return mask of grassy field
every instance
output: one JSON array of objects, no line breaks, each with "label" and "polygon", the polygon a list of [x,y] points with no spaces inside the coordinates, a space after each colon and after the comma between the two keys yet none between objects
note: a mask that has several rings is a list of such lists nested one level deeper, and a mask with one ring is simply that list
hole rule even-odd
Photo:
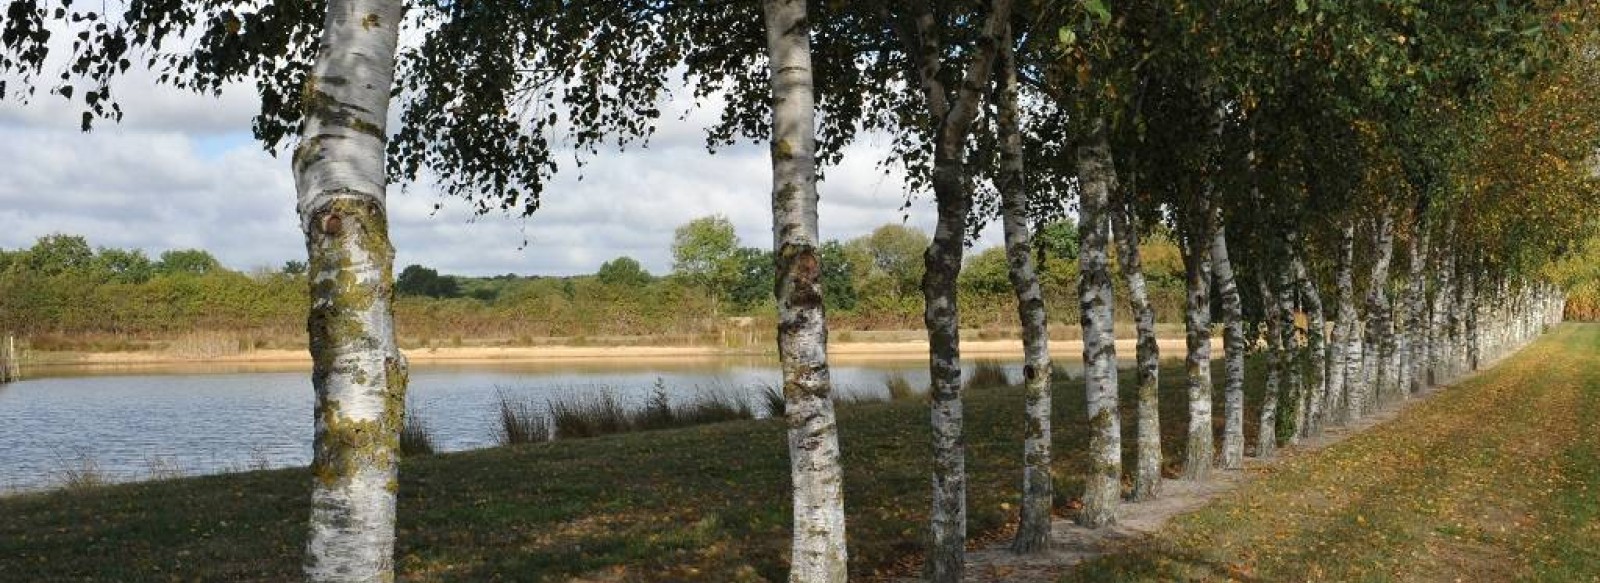
[{"label": "grassy field", "polygon": [[[1400,420],[1318,454],[1289,461],[1267,478],[1188,518],[1138,551],[1095,562],[1079,573],[1078,580],[1226,579],[1425,580],[1532,578],[1580,580],[1600,572],[1594,484],[1600,484],[1600,439],[1580,425],[1600,412],[1600,326],[1569,326],[1493,371],[1410,410]],[[784,579],[789,525],[788,472],[781,421],[744,421],[407,459],[402,474],[398,565],[403,581],[570,580],[778,581]],[[0,573],[23,574],[31,581],[294,580],[300,562],[309,478],[304,470],[280,470],[133,484],[0,498]],[[926,526],[929,454],[926,407],[914,402],[853,404],[840,409],[853,572],[858,581],[914,572]],[[969,391],[968,426],[971,531],[976,542],[1007,537],[1020,479],[1021,392],[1002,388]],[[1058,508],[1066,508],[1077,491],[1085,437],[1080,383],[1057,385]],[[1181,367],[1164,369],[1164,414],[1169,475],[1184,445]]]},{"label": "grassy field", "polygon": [[[789,522],[787,453],[782,422],[765,419],[421,457],[405,461],[402,469],[398,561],[402,579],[416,581],[601,580],[777,581],[785,578]],[[279,470],[132,484],[0,498],[0,573],[27,573],[28,580],[293,580],[301,558],[310,479],[305,470]],[[853,404],[840,409],[852,568],[857,579],[914,570],[928,514],[931,456],[926,405],[915,399],[904,402]],[[1014,387],[970,390],[968,411],[971,532],[977,541],[1007,536],[1020,483],[1022,394]],[[1083,468],[1084,431],[1081,383],[1064,382],[1057,385],[1058,508],[1082,489],[1072,477]],[[1182,448],[1181,368],[1167,369],[1168,459],[1177,460]]]},{"label": "grassy field", "polygon": [[1178,519],[1154,539],[1131,543],[1126,551],[1087,563],[1065,581],[1553,581],[1600,581],[1600,390],[1600,325],[1567,325],[1500,365],[1402,413],[1396,420],[1322,451],[1288,460],[1265,476],[1200,511]]}]

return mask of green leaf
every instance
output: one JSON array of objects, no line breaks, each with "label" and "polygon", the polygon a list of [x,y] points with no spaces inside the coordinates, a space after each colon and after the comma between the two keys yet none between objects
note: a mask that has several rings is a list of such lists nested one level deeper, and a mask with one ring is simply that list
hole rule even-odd
[{"label": "green leaf", "polygon": [[1084,0],[1084,6],[1087,11],[1100,20],[1102,24],[1109,23],[1111,19],[1111,13],[1102,0]]},{"label": "green leaf", "polygon": [[1296,7],[1295,7],[1297,14],[1303,14],[1309,11],[1310,7],[1307,0],[1296,0]]},{"label": "green leaf", "polygon": [[1076,33],[1068,27],[1061,27],[1058,31],[1058,40],[1062,46],[1073,46],[1077,40]]}]

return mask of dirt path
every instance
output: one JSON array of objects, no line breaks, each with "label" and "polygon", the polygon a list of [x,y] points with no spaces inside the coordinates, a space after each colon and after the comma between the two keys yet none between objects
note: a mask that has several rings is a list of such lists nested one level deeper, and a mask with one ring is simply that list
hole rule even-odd
[{"label": "dirt path", "polygon": [[[1009,540],[968,553],[965,582],[1054,583],[1081,562],[1117,551],[1128,543],[1157,533],[1173,518],[1199,509],[1218,497],[1236,490],[1288,461],[1315,453],[1329,446],[1393,420],[1406,410],[1455,385],[1493,369],[1496,362],[1484,367],[1480,372],[1465,376],[1395,404],[1347,427],[1332,427],[1321,436],[1302,440],[1298,445],[1283,448],[1271,459],[1247,458],[1245,468],[1237,471],[1214,471],[1212,479],[1202,483],[1179,480],[1165,480],[1159,497],[1151,501],[1123,504],[1119,524],[1112,528],[1093,530],[1080,527],[1069,519],[1057,517],[1053,523],[1053,547],[1045,553],[1020,557],[1009,550]],[[918,579],[901,579],[907,583]]]}]

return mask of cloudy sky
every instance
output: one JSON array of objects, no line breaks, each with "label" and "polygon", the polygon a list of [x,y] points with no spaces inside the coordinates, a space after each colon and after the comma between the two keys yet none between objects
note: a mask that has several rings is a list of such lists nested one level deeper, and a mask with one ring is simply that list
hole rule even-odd
[{"label": "cloudy sky", "polygon": [[[140,248],[153,255],[170,248],[204,247],[232,268],[276,267],[305,254],[294,210],[295,194],[287,160],[264,153],[248,132],[256,107],[249,87],[237,87],[216,98],[187,94],[145,82],[125,82],[116,87],[127,114],[121,124],[100,123],[91,134],[78,132],[78,112],[57,96],[41,95],[28,105],[0,101],[0,248],[26,247],[42,234],[61,233],[85,235],[93,245]],[[496,215],[474,218],[464,202],[439,197],[429,183],[391,189],[389,206],[398,265],[423,264],[451,274],[484,275],[507,273],[561,275],[593,272],[602,262],[621,255],[634,256],[655,274],[669,270],[672,228],[698,216],[719,213],[729,216],[746,246],[770,246],[769,169],[764,146],[748,145],[706,154],[702,129],[715,112],[699,110],[691,101],[666,103],[663,127],[647,148],[602,152],[583,168],[581,180],[569,162],[545,192],[542,210],[528,220]],[[830,170],[821,190],[821,227],[824,238],[849,238],[902,218],[903,189],[900,179],[875,167],[886,140],[868,140],[853,147],[844,166]],[[933,221],[931,202],[924,197],[914,202],[908,222],[929,231]],[[986,230],[981,246],[998,243],[998,227]]]}]

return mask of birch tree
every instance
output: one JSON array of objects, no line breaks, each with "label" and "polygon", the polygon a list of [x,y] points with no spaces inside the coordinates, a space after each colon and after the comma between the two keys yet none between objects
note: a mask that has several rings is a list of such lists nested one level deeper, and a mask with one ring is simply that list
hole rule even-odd
[{"label": "birch tree", "polygon": [[1020,523],[1011,550],[1020,553],[1034,553],[1050,548],[1054,476],[1051,467],[1051,382],[1052,366],[1049,353],[1048,320],[1034,259],[1032,235],[1028,222],[1028,196],[1020,118],[1019,89],[1014,35],[1008,23],[1000,39],[996,69],[997,85],[995,96],[998,117],[996,124],[1001,155],[998,183],[1009,278],[1016,298],[1024,348],[1023,378],[1026,392],[1025,404],[1024,467]]},{"label": "birch tree", "polygon": [[406,363],[396,344],[393,319],[393,249],[389,241],[386,212],[385,131],[403,3],[393,0],[332,0],[328,5],[321,46],[306,86],[305,122],[292,159],[302,228],[306,237],[312,298],[309,328],[316,402],[311,513],[305,568],[308,581],[393,581],[396,495],[398,488],[399,434],[405,409]]},{"label": "birch tree", "polygon": [[794,521],[790,582],[844,582],[847,578],[847,551],[843,494],[843,477],[827,356],[827,336],[820,261],[817,210],[814,89],[806,5],[803,0],[763,0],[763,9],[772,85],[772,138],[770,147],[773,173],[772,203],[774,248],[778,278],[775,292],[779,311],[778,341],[783,380],[791,472]]},{"label": "birch tree", "polygon": [[1160,353],[1155,330],[1155,316],[1148,295],[1139,246],[1140,232],[1136,225],[1132,199],[1135,192],[1131,185],[1123,190],[1126,194],[1120,206],[1111,210],[1113,237],[1117,245],[1119,266],[1128,291],[1129,307],[1135,321],[1137,337],[1136,351],[1137,399],[1136,467],[1130,500],[1135,501],[1149,500],[1158,495],[1163,481],[1159,400]]},{"label": "birch tree", "polygon": [[1121,490],[1121,436],[1114,332],[1112,323],[1113,299],[1109,259],[1110,217],[1108,213],[1111,192],[1116,190],[1116,176],[1104,120],[1092,119],[1087,134],[1077,148],[1076,156],[1080,188],[1079,221],[1079,300],[1083,340],[1084,379],[1089,427],[1089,462],[1086,474],[1083,506],[1078,515],[1078,522],[1086,527],[1099,528],[1117,523]]},{"label": "birch tree", "polygon": [[1224,347],[1226,364],[1225,405],[1225,429],[1218,464],[1218,468],[1234,470],[1242,468],[1244,453],[1243,415],[1244,411],[1245,356],[1248,349],[1243,327],[1243,307],[1232,264],[1229,258],[1226,230],[1219,210],[1214,216],[1211,252],[1213,283],[1221,302],[1224,320]]},{"label": "birch tree", "polygon": [[933,149],[930,183],[934,194],[937,218],[933,239],[924,256],[925,323],[929,337],[931,387],[930,391],[934,457],[931,541],[925,565],[925,576],[934,583],[960,581],[965,566],[966,522],[966,494],[964,422],[960,360],[957,286],[972,200],[972,180],[967,168],[967,143],[980,108],[979,101],[992,76],[992,68],[1003,29],[1012,14],[1010,0],[991,0],[966,67],[955,87],[949,87],[942,71],[951,51],[944,38],[942,25],[928,2],[911,3],[908,13],[888,15],[910,61],[928,120]]}]

